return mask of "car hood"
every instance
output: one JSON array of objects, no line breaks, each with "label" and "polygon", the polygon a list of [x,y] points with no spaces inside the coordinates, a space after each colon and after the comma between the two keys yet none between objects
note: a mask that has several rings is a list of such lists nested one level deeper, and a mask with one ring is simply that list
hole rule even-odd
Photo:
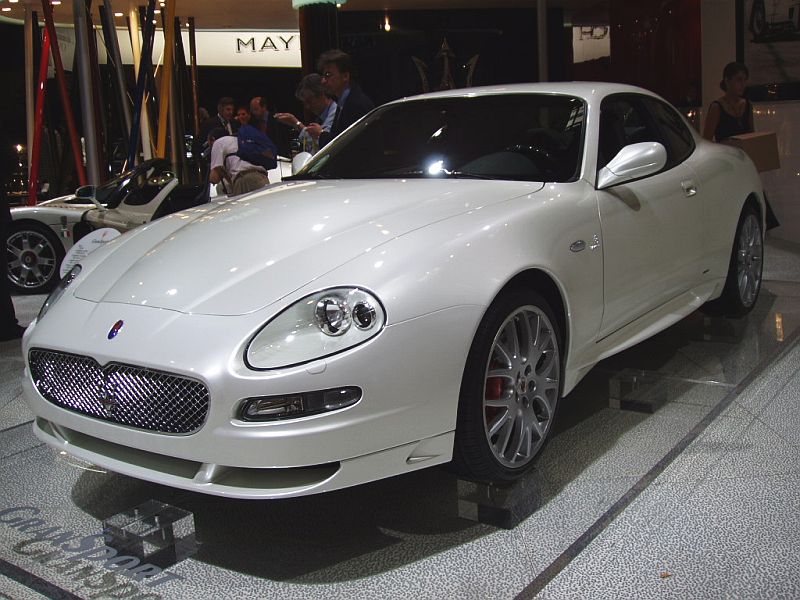
[{"label": "car hood", "polygon": [[203,210],[200,216],[189,218],[185,212],[163,219],[118,240],[117,249],[99,263],[75,291],[76,296],[87,300],[142,305],[190,313],[221,315],[245,314],[263,308],[365,252],[405,233],[465,212],[541,189],[543,184],[536,182],[425,180],[298,181],[286,183]]},{"label": "car hood", "polygon": [[24,216],[28,216],[42,213],[43,209],[55,210],[57,212],[64,210],[80,213],[85,211],[90,208],[95,208],[93,203],[79,200],[73,195],[67,195],[41,202],[33,206],[26,206],[12,207],[11,212],[14,219],[18,219]]}]

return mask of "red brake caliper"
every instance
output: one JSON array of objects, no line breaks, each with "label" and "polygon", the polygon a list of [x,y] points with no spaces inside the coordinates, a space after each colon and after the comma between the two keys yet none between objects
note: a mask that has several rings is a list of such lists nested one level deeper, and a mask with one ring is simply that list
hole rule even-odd
[{"label": "red brake caliper", "polygon": [[[485,400],[496,400],[502,397],[504,390],[504,385],[503,378],[499,377],[491,377],[486,379],[485,388]],[[485,418],[487,424],[492,422],[492,421],[503,409],[499,407],[489,406],[485,406]],[[493,369],[500,365],[492,365]]]}]

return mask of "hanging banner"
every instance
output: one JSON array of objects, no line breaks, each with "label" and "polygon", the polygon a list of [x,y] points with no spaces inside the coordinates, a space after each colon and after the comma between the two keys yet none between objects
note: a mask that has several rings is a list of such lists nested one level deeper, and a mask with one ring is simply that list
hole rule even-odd
[{"label": "hanging banner", "polygon": [[[301,68],[300,34],[298,30],[281,31],[275,30],[246,31],[224,30],[197,30],[196,34],[197,60],[198,66]],[[59,27],[57,33],[64,64],[68,71],[73,62],[75,43],[74,29],[65,27]],[[121,57],[123,64],[133,64],[133,56],[128,31],[118,28],[117,32]],[[153,52],[153,63],[159,63],[164,47],[163,32],[159,29],[156,34]],[[107,64],[107,58],[101,30],[97,30],[99,59],[101,64]],[[189,47],[189,34],[187,30],[182,32],[184,47]]]}]

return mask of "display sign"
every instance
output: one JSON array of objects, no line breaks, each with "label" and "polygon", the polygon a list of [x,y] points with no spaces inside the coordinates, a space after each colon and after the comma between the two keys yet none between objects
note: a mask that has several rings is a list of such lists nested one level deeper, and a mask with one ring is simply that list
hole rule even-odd
[{"label": "display sign", "polygon": [[[301,68],[300,34],[298,30],[239,30],[196,30],[197,66],[258,67],[287,68]],[[74,28],[58,27],[57,34],[65,68],[69,69],[72,64],[75,45]],[[118,28],[117,32],[121,57],[123,64],[133,64],[133,56],[128,29]],[[159,29],[156,33],[154,41],[153,63],[161,63],[164,45],[163,32]],[[100,64],[107,64],[107,56],[101,36],[102,32],[98,31],[98,57]],[[188,59],[189,37],[188,30],[182,30],[183,45]]]},{"label": "display sign", "polygon": [[80,263],[83,259],[106,243],[121,235],[119,231],[111,228],[101,228],[90,233],[83,237],[70,248],[62,262],[60,270],[60,277],[64,277],[76,264]]}]

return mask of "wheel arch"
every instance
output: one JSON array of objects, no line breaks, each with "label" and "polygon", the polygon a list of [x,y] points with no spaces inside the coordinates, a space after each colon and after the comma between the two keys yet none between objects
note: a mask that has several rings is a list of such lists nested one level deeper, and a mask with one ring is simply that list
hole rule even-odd
[{"label": "wheel arch", "polygon": [[759,216],[762,227],[762,231],[766,231],[766,201],[765,196],[759,198],[755,192],[751,192],[744,201],[740,214],[748,208],[752,208]]},{"label": "wheel arch", "polygon": [[561,288],[554,277],[540,268],[529,268],[513,276],[498,292],[493,299],[492,302],[506,293],[516,291],[536,291],[546,300],[555,314],[562,339],[562,362],[566,365],[570,336],[569,320],[567,314],[567,305]]},{"label": "wheel arch", "polygon": [[59,246],[62,253],[66,253],[66,248],[60,237],[52,228],[38,220],[30,218],[23,218],[21,219],[14,219],[11,224],[10,227],[12,231],[26,228],[31,229],[38,230],[41,232],[46,232],[58,241]]}]

